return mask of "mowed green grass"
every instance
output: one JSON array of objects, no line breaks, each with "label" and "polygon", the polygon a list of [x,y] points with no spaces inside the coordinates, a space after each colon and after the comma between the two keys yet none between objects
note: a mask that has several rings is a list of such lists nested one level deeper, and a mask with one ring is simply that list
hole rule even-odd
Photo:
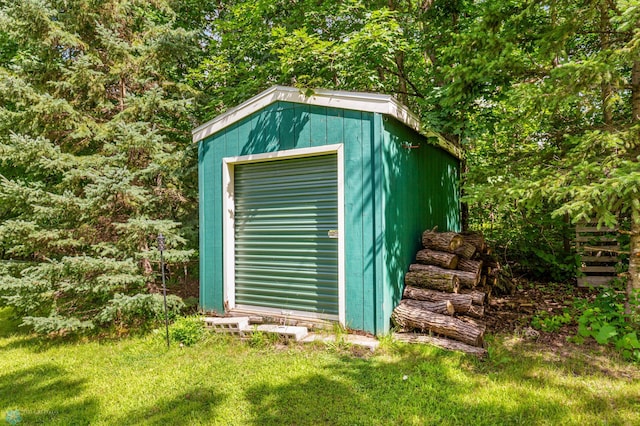
[{"label": "mowed green grass", "polygon": [[312,425],[323,424],[366,425],[437,424],[452,425],[615,424],[640,425],[640,372],[637,367],[596,354],[570,352],[558,355],[513,338],[503,338],[493,342],[490,359],[484,361],[426,346],[390,344],[372,355],[365,350],[335,345],[272,345],[253,347],[236,339],[213,336],[193,347],[180,348],[174,344],[167,352],[162,333],[119,340],[67,342],[45,340],[17,332],[5,308],[0,315],[0,425],[8,411],[18,410],[24,424],[60,424],[130,425],[137,424]]}]

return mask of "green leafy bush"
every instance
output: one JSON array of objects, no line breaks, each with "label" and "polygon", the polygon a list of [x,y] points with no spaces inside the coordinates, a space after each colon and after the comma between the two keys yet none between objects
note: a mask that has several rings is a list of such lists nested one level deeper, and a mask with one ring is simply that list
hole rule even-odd
[{"label": "green leafy bush", "polygon": [[572,323],[573,319],[572,315],[566,310],[560,315],[552,315],[545,311],[540,311],[537,315],[532,318],[531,325],[533,328],[547,332],[555,332],[559,330],[565,325]]},{"label": "green leafy bush", "polygon": [[[626,359],[640,362],[640,342],[638,338],[640,331],[637,315],[627,315],[624,311],[624,294],[611,290],[607,290],[598,295],[594,301],[583,305],[582,313],[578,319],[578,335],[576,340],[579,344],[584,338],[593,337],[600,345],[607,345],[612,344]],[[639,295],[636,293],[630,300],[631,304],[637,306],[640,301]]]},{"label": "green leafy bush", "polygon": [[[146,323],[152,323],[160,321],[164,318],[164,305],[163,296],[159,294],[138,294],[131,296],[120,294],[116,294],[113,299],[109,301],[105,307],[95,318],[96,322],[104,324],[111,323],[121,326],[139,326]],[[170,318],[174,318],[184,309],[184,304],[179,297],[172,295],[167,295],[167,309]]]},{"label": "green leafy bush", "polygon": [[[181,82],[187,68],[186,52],[197,53],[193,39],[178,22],[171,5],[142,2],[130,8],[125,1],[115,1],[120,6],[97,2],[90,8],[62,6],[55,2],[1,1],[0,6],[0,218],[0,306],[10,306],[25,325],[40,333],[89,333],[130,324],[138,328],[146,318],[155,319],[159,305],[155,293],[160,281],[156,236],[161,232],[166,238],[165,262],[170,284],[179,277],[178,269],[192,261],[197,243],[196,160],[188,130],[192,125],[194,91]],[[113,96],[118,80],[123,84],[120,100]],[[126,83],[118,77],[123,69],[128,69]]]},{"label": "green leafy bush", "polygon": [[[575,236],[575,230],[561,218],[551,217],[552,206],[541,207],[532,212],[525,212],[522,206],[517,206],[501,198],[502,194],[492,194],[493,185],[484,186],[474,183],[472,188],[466,188],[469,194],[466,198],[474,213],[470,219],[470,228],[482,231],[494,252],[504,264],[509,264],[514,275],[525,275],[532,280],[546,282],[562,282],[575,277],[578,265],[576,254],[565,246],[565,241],[571,241]],[[490,203],[491,196],[498,197]]]},{"label": "green leafy bush", "polygon": [[190,316],[186,317],[180,317],[170,326],[169,330],[170,338],[174,341],[188,346],[192,346],[203,339],[205,333],[204,322],[200,316]]}]

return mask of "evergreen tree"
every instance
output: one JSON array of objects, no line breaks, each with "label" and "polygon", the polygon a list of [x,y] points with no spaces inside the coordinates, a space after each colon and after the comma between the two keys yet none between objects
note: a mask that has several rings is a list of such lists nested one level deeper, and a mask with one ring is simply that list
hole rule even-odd
[{"label": "evergreen tree", "polygon": [[[461,43],[470,52],[467,63],[474,63],[484,70],[490,69],[507,78],[495,96],[480,98],[475,123],[479,125],[474,154],[477,164],[470,178],[470,189],[479,205],[493,204],[503,211],[515,205],[518,210],[539,215],[541,211],[549,211],[554,218],[566,218],[574,223],[586,219],[595,220],[601,225],[617,225],[625,218],[630,219],[631,253],[629,260],[629,291],[640,288],[640,161],[640,22],[637,2],[595,0],[578,4],[568,1],[536,2],[487,2]],[[494,43],[482,42],[472,34],[484,34],[483,39]],[[492,120],[481,119],[483,114]]]},{"label": "evergreen tree", "polygon": [[[162,300],[157,294],[155,236],[162,231],[171,247],[166,256],[172,262],[187,261],[192,255],[189,227],[194,223],[194,175],[195,153],[190,145],[189,130],[195,123],[188,117],[194,92],[184,83],[184,74],[198,54],[194,35],[176,25],[176,15],[166,1],[108,0],[1,0],[0,5],[0,238],[1,267],[0,292],[3,303],[13,306],[24,322],[40,332],[91,330],[97,324],[124,323],[154,316]],[[178,309],[182,302],[172,296],[171,307]]]}]

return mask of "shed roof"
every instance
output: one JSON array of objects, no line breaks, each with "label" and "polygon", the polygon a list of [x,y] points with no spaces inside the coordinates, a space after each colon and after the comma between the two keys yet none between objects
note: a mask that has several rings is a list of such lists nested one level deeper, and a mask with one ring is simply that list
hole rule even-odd
[{"label": "shed roof", "polygon": [[197,142],[241,120],[275,102],[280,101],[379,113],[393,117],[407,126],[427,137],[435,139],[437,145],[458,158],[462,157],[462,150],[437,133],[423,128],[417,116],[406,107],[390,95],[372,93],[317,89],[307,91],[299,88],[275,85],[235,107],[203,124],[192,131],[193,142]]}]

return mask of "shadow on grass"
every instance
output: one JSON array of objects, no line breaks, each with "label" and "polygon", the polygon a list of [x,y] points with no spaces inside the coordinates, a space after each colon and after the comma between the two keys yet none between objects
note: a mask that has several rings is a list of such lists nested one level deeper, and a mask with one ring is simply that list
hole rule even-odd
[{"label": "shadow on grass", "polygon": [[504,379],[511,382],[510,389],[517,389],[518,395],[503,395],[499,386],[486,395],[484,387],[489,379],[479,380],[475,374],[460,368],[460,355],[434,350],[426,356],[424,351],[403,345],[399,350],[403,353],[399,361],[383,362],[378,358],[356,359],[347,356],[325,368],[322,374],[316,374],[294,378],[278,384],[260,383],[246,390],[246,398],[252,405],[253,425],[304,424],[497,424],[532,424],[539,423],[560,424],[565,420],[568,410],[561,399],[541,399],[534,389],[518,386],[519,376]]},{"label": "shadow on grass", "polygon": [[0,308],[0,350],[22,349],[26,349],[33,353],[42,353],[52,348],[63,347],[72,344],[95,341],[102,343],[117,342],[125,339],[148,336],[153,334],[154,327],[134,328],[127,334],[118,335],[116,332],[110,333],[111,329],[101,330],[101,334],[94,334],[84,335],[72,334],[60,336],[58,335],[39,335],[28,328],[20,326],[21,320],[14,316],[10,308]]},{"label": "shadow on grass", "polygon": [[224,402],[225,396],[209,387],[193,387],[173,398],[162,399],[155,403],[151,407],[130,411],[122,418],[108,423],[117,424],[127,424],[170,425],[207,424],[212,417],[215,417],[215,412],[219,405]]},{"label": "shadow on grass", "polygon": [[53,364],[45,364],[20,370],[11,373],[0,375],[0,413],[3,417],[8,410],[18,410],[24,424],[88,424],[98,416],[98,402],[91,398],[83,398],[82,393],[85,388],[85,381],[74,379],[72,374]]},{"label": "shadow on grass", "polygon": [[77,343],[80,339],[76,336],[65,336],[49,337],[35,334],[27,327],[20,327],[21,320],[13,312],[10,307],[0,308],[0,339],[5,340],[0,343],[0,350],[21,349],[27,349],[35,353],[39,353],[55,347],[65,346],[71,343]]},{"label": "shadow on grass", "polygon": [[26,349],[33,353],[41,353],[53,348],[62,347],[82,341],[82,339],[73,336],[57,337],[51,337],[38,335],[31,333],[25,333],[17,339],[13,340],[8,339],[7,341],[0,343],[0,351],[15,349]]}]

